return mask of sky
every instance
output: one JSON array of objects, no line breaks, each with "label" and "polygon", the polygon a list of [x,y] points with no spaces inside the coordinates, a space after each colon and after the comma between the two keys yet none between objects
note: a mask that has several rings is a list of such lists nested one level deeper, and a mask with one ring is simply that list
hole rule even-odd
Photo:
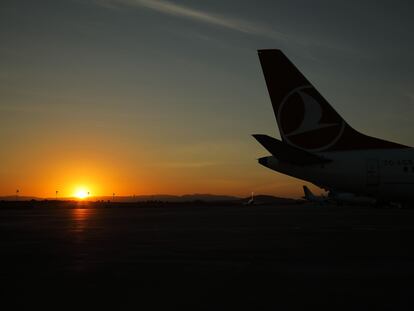
[{"label": "sky", "polygon": [[287,0],[239,1],[85,0],[35,1],[1,0],[0,8],[0,195],[13,195],[18,188],[21,195],[53,197],[57,189],[60,196],[71,196],[80,188],[87,189],[93,195],[117,195],[209,193],[248,196],[251,192],[296,197],[301,196],[304,182],[269,170],[259,165],[256,159],[268,154],[250,135],[258,133],[279,136],[257,54],[259,48],[280,48],[291,59],[349,124],[367,134],[409,145],[414,145],[412,116],[414,111],[414,42],[412,34],[414,4],[410,1],[309,1]]}]

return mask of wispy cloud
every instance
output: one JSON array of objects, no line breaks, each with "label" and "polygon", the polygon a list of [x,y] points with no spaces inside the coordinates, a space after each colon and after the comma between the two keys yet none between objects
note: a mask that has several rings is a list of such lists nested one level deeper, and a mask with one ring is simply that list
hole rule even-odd
[{"label": "wispy cloud", "polygon": [[96,0],[97,3],[108,8],[133,7],[138,7],[150,9],[164,14],[189,19],[208,24],[225,28],[247,34],[258,35],[273,38],[277,38],[281,39],[285,38],[285,35],[263,26],[258,25],[242,19],[238,19],[230,17],[208,13],[203,11],[194,9],[163,0]]},{"label": "wispy cloud", "polygon": [[[327,49],[351,55],[362,56],[361,51],[357,50],[350,46],[315,36],[310,36],[286,30],[282,32],[275,29],[267,25],[258,22],[254,22],[241,18],[237,18],[226,15],[221,15],[188,7],[165,0],[93,0],[99,5],[111,9],[118,10],[124,8],[143,8],[155,11],[167,15],[192,20],[198,22],[239,32],[245,34],[257,36],[299,46],[308,49],[310,48],[314,50]],[[315,60],[317,59],[308,53],[307,58]]]}]

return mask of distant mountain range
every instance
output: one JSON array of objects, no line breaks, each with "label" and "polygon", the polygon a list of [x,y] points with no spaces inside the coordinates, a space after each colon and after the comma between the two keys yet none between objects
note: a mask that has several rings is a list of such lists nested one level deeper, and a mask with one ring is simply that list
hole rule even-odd
[{"label": "distant mountain range", "polygon": [[0,196],[0,200],[5,201],[21,201],[38,200],[44,200],[44,198],[37,197],[31,196],[20,196],[12,195],[10,196]]},{"label": "distant mountain range", "polygon": [[[233,196],[220,195],[208,194],[188,194],[180,196],[176,195],[160,194],[156,194],[154,195],[147,195],[125,196],[115,196],[115,201],[120,202],[138,202],[151,201],[174,202],[181,202],[204,201],[208,202],[221,201],[235,201],[240,200],[240,198]],[[98,196],[96,197],[92,197],[91,200],[102,200],[106,201],[108,200],[112,201],[113,197],[111,196]]]},{"label": "distant mountain range", "polygon": [[[145,202],[150,201],[173,202],[193,202],[197,201],[208,202],[247,202],[252,197],[243,198],[225,195],[203,194],[187,194],[179,196],[178,195],[158,194],[153,195],[120,196],[115,196],[114,201],[117,202]],[[282,198],[269,195],[258,195],[254,197],[255,203],[263,204],[280,203],[291,203],[297,200],[286,198]],[[0,196],[0,200],[9,201],[48,200],[55,200],[55,198],[44,198],[29,196]],[[97,201],[113,201],[113,196],[94,196],[84,200]],[[70,197],[64,198],[62,197],[57,200],[76,200],[76,198]]]}]

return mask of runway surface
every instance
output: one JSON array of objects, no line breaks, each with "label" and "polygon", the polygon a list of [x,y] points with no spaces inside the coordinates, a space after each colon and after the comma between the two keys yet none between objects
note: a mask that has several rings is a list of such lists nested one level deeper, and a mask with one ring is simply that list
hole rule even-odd
[{"label": "runway surface", "polygon": [[0,305],[10,303],[16,306],[71,307],[99,307],[108,306],[123,309],[130,307],[146,310],[161,309],[225,310],[248,309],[254,310],[297,309],[316,307],[328,307],[336,309],[368,309],[412,310],[414,306],[412,297],[414,288],[414,210],[392,209],[377,209],[366,207],[317,207],[310,205],[272,206],[207,206],[196,207],[175,205],[155,208],[96,208],[82,209],[60,208],[0,209],[0,281]]}]

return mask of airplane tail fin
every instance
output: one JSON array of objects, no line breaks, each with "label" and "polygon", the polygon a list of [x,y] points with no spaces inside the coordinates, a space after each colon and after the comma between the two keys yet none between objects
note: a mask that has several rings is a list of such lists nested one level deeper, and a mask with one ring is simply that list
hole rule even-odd
[{"label": "airplane tail fin", "polygon": [[280,133],[283,141],[295,147],[309,151],[328,151],[362,149],[408,148],[406,146],[364,135],[353,129],[332,107],[286,56],[279,50],[272,49],[268,50],[259,50],[258,54]]},{"label": "airplane tail fin", "polygon": [[303,187],[304,193],[304,198],[308,200],[311,200],[315,198],[314,194],[311,191],[308,187],[304,185]]}]

